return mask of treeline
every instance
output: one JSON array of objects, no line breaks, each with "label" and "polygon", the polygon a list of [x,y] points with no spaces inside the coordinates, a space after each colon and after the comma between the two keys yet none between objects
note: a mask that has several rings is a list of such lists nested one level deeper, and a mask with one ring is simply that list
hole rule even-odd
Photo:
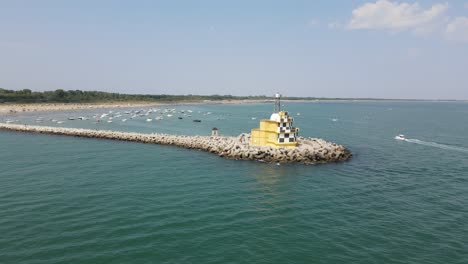
[{"label": "treeline", "polygon": [[[267,96],[263,95],[257,96],[244,96],[222,95],[168,95],[164,94],[160,95],[142,94],[123,94],[97,91],[65,90],[60,89],[53,91],[36,92],[29,89],[17,90],[9,90],[0,88],[0,103],[86,103],[109,102],[119,102],[142,101],[152,102],[153,101],[164,102],[187,101],[197,101],[210,100],[214,101],[225,100],[274,100],[273,96]],[[282,97],[282,99],[289,100],[387,100],[385,99],[363,98],[328,98],[306,97]]]},{"label": "treeline", "polygon": [[202,95],[154,95],[144,94],[140,95],[136,94],[125,94],[94,91],[68,90],[68,91],[60,89],[54,91],[34,92],[28,89],[18,90],[8,90],[0,88],[0,103],[83,103],[106,102],[146,101],[160,101],[164,102],[181,101],[223,100],[238,100],[255,99],[259,100],[272,98],[271,97],[261,96],[243,96],[221,95],[210,95],[206,96]]}]

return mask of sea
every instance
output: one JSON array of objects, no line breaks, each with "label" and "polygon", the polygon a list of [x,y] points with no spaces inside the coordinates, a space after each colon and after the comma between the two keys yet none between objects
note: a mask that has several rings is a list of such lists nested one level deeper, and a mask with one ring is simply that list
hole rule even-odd
[{"label": "sea", "polygon": [[[0,131],[0,263],[48,264],[56,263],[288,263],[468,263],[468,102],[336,101],[320,102],[284,102],[282,107],[295,117],[294,125],[300,128],[300,136],[319,138],[345,145],[353,154],[352,159],[346,162],[315,165],[265,163],[225,159],[209,153],[168,146],[62,136]],[[44,113],[38,112],[0,117],[0,122],[10,121],[26,124],[187,135],[210,135],[212,128],[217,127],[221,135],[236,136],[258,126],[259,120],[268,118],[274,109],[271,103],[252,104],[216,104],[159,106],[146,116],[132,118],[124,112],[141,108],[100,109]],[[106,114],[114,117],[111,124],[106,116],[99,122],[92,116]],[[404,134],[407,140],[395,140],[398,134]],[[81,116],[88,120],[67,120]],[[141,107],[143,114],[149,110]]]}]

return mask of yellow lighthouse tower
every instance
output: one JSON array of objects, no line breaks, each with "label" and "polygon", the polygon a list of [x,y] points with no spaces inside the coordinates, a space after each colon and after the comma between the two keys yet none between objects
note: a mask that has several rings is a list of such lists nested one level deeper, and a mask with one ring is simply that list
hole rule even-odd
[{"label": "yellow lighthouse tower", "polygon": [[280,147],[287,148],[293,148],[297,146],[297,142],[296,141],[299,129],[292,126],[293,124],[293,118],[289,116],[288,112],[284,111],[281,111],[281,96],[278,92],[275,96],[275,105],[274,112],[269,119],[263,120],[260,121],[260,127],[251,130],[251,145],[262,146]]}]

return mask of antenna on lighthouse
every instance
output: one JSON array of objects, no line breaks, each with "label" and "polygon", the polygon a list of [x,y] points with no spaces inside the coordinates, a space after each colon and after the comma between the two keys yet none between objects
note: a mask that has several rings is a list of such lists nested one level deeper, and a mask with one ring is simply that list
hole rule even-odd
[{"label": "antenna on lighthouse", "polygon": [[275,105],[274,112],[277,113],[281,111],[281,107],[280,102],[281,95],[278,93],[276,93],[275,96]]}]

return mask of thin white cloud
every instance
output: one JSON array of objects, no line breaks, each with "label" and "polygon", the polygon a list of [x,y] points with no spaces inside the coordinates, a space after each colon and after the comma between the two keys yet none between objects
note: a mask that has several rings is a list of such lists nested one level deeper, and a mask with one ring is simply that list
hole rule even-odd
[{"label": "thin white cloud", "polygon": [[379,0],[374,3],[367,3],[357,8],[352,11],[352,17],[347,26],[348,29],[356,30],[359,29],[380,29],[396,31],[401,30],[406,30],[425,31],[438,21],[448,9],[448,4],[435,4],[431,7],[427,9],[423,9],[418,3],[393,2],[386,0]]},{"label": "thin white cloud", "polygon": [[446,32],[446,37],[450,40],[458,41],[463,42],[467,42],[468,44],[468,17],[458,17],[454,19],[448,24],[447,23]]},{"label": "thin white cloud", "polygon": [[[331,22],[327,25],[330,29],[345,28],[349,30],[357,30],[368,29],[389,31],[395,33],[402,31],[409,31],[417,35],[423,35],[434,34],[443,37],[447,40],[452,41],[468,43],[468,17],[451,17],[446,14],[449,7],[448,3],[437,3],[427,8],[423,8],[417,2],[411,3],[388,0],[378,0],[375,2],[369,2],[362,5],[353,10],[351,18],[345,25],[338,22]],[[415,57],[420,56],[420,51],[413,49],[408,49],[408,57]],[[468,8],[468,3],[465,3],[464,7]]]}]

